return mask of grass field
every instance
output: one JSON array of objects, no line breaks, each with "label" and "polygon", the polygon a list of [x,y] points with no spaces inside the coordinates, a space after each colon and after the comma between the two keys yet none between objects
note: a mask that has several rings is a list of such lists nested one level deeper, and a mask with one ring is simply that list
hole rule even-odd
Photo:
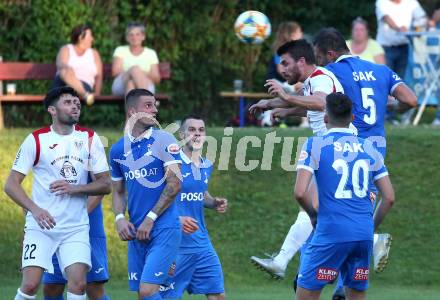
[{"label": "grass field", "polygon": [[[272,281],[263,281],[257,286],[236,286],[232,284],[226,286],[227,294],[227,298],[231,300],[293,300],[294,296],[293,289],[283,283]],[[440,289],[416,287],[390,286],[386,286],[375,284],[368,290],[368,298],[375,300],[411,300],[415,299],[430,300],[438,300],[440,295]],[[130,300],[137,299],[134,293],[127,291],[127,283],[124,281],[109,282],[106,287],[108,294],[112,300]],[[8,280],[4,281],[0,280],[0,285],[2,290],[1,299],[13,299],[16,293],[17,285],[16,280]],[[321,295],[321,299],[331,300],[332,291],[332,287],[327,287]],[[201,295],[190,295],[186,294],[183,298],[185,300],[200,300],[207,298]],[[38,299],[42,299],[41,290]]]},{"label": "grass field", "polygon": [[[212,240],[222,261],[229,299],[293,299],[290,283],[297,269],[297,257],[289,266],[287,280],[280,282],[271,282],[267,275],[256,270],[249,262],[249,256],[278,250],[284,237],[295,217],[298,209],[291,196],[295,172],[287,172],[281,168],[282,143],[275,146],[271,171],[261,170],[260,165],[251,172],[238,171],[235,165],[237,141],[244,136],[255,136],[264,142],[265,137],[272,129],[247,128],[234,130],[231,155],[226,170],[215,170],[210,183],[210,194],[226,196],[230,202],[230,211],[224,217],[207,211],[207,220]],[[391,127],[388,131],[388,155],[386,160],[396,191],[396,204],[380,230],[393,233],[394,241],[389,265],[383,273],[372,275],[370,299],[440,299],[440,257],[438,253],[440,242],[440,195],[438,173],[440,166],[440,130],[428,127],[406,128]],[[11,299],[19,283],[20,245],[22,236],[23,220],[21,210],[0,191],[0,219],[2,226],[0,233],[0,299]],[[110,198],[106,197],[104,202],[106,231],[108,235],[109,261],[112,279],[108,287],[112,299],[135,299],[126,290],[126,245],[117,238],[113,224],[113,216],[110,212]],[[30,129],[9,129],[0,132],[0,185],[3,186],[18,147]],[[296,137],[310,135],[309,131],[286,129],[277,129],[277,137]],[[253,147],[249,144],[246,160],[262,160],[263,147]],[[119,136],[119,130],[98,130],[100,135],[107,137],[111,145]],[[209,128],[208,133],[217,139],[219,150],[223,136],[223,128]],[[29,177],[23,185],[30,192],[31,182]],[[292,143],[295,154],[296,139]],[[322,299],[329,299],[329,292]],[[188,299],[202,299],[194,296]]]}]

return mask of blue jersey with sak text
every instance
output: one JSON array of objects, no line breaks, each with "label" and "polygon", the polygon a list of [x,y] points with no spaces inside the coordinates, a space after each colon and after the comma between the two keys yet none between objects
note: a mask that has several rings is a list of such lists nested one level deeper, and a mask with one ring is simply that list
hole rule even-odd
[{"label": "blue jersey with sak text", "polygon": [[[327,69],[333,72],[344,88],[344,93],[353,101],[353,109],[354,119],[352,123],[358,129],[358,136],[362,138],[379,137],[385,138],[385,127],[384,129],[386,107],[388,99],[388,95],[391,95],[396,87],[403,82],[401,78],[387,66],[373,63],[361,59],[351,55],[344,55],[338,58],[335,63],[331,63],[326,66]],[[378,147],[385,147],[385,145],[381,146],[379,142]]]},{"label": "blue jersey with sak text", "polygon": [[[142,223],[148,213],[156,204],[166,184],[165,167],[172,164],[181,163],[179,153],[179,147],[174,137],[169,133],[162,130],[150,128],[142,135],[136,139],[131,136],[125,136],[112,146],[110,153],[111,176],[113,181],[119,181],[123,179],[128,197],[128,209],[130,220],[136,228]],[[164,228],[180,228],[180,224],[176,206],[174,201],[159,217],[155,222],[153,229]]]},{"label": "blue jersey with sak text", "polygon": [[208,183],[213,169],[213,165],[209,160],[201,158],[201,164],[197,167],[181,150],[180,154],[182,163],[182,175],[183,179],[181,191],[176,198],[176,202],[180,216],[188,216],[197,220],[199,229],[195,232],[191,234],[183,233],[179,254],[184,254],[197,253],[203,251],[212,246],[209,238],[204,216],[204,204],[205,194],[208,190]]},{"label": "blue jersey with sak text", "polygon": [[355,136],[350,129],[342,128],[335,128],[329,130],[325,136],[309,138],[304,146],[299,159],[297,168],[307,170],[315,175],[318,190],[319,206],[317,224],[311,244],[320,245],[336,243],[372,240],[374,227],[373,216],[375,195],[371,190],[371,183],[383,177],[388,175],[382,156],[370,141]]}]

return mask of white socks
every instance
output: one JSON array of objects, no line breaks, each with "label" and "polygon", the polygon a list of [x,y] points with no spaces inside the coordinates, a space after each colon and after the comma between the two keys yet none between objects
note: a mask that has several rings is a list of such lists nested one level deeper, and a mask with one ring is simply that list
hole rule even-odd
[{"label": "white socks", "polygon": [[300,211],[297,218],[295,222],[291,227],[287,235],[279,253],[274,259],[274,263],[281,267],[282,269],[286,269],[287,265],[292,258],[295,254],[303,245],[307,240],[313,230],[313,226],[309,217],[305,211]]},{"label": "white socks", "polygon": [[378,238],[378,234],[375,233],[374,235],[374,239],[373,244],[374,246],[377,242]]},{"label": "white socks", "polygon": [[86,300],[86,294],[80,295],[73,294],[69,292],[67,292],[67,300]]},{"label": "white socks", "polygon": [[[18,289],[15,297],[14,300],[32,300],[36,299],[36,295],[32,295],[32,296],[25,294],[19,289]],[[67,300],[86,300],[86,294],[82,295],[78,295],[67,292]]]},{"label": "white socks", "polygon": [[17,290],[17,293],[14,299],[15,300],[31,300],[36,299],[36,295],[32,295],[32,296],[26,294],[21,291],[19,287]]}]

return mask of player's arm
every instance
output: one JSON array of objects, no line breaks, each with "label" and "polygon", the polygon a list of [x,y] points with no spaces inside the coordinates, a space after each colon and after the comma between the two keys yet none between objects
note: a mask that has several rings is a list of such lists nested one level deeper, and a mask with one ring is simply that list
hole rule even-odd
[{"label": "player's arm", "polygon": [[328,95],[322,92],[317,92],[310,96],[290,95],[286,94],[286,98],[282,98],[291,105],[294,105],[303,109],[303,110],[318,111],[323,111],[325,110],[326,96]]},{"label": "player's arm", "polygon": [[297,106],[302,108],[306,110],[317,111],[325,111],[326,99],[327,94],[323,92],[319,91],[314,92],[313,95],[307,96],[288,94],[278,82],[274,80],[267,80],[265,85],[268,89],[269,95],[276,96],[283,101],[287,102],[289,106]]},{"label": "player's arm", "polygon": [[286,108],[290,106],[289,103],[277,97],[276,98],[270,99],[262,99],[258,102],[250,106],[249,111],[252,114],[256,114],[262,111],[263,111],[276,108]]},{"label": "player's arm", "polygon": [[80,194],[93,195],[103,195],[111,193],[111,186],[109,172],[107,171],[93,175],[97,179],[87,184],[79,185],[70,184],[64,180],[58,180],[50,184],[49,188],[51,192],[58,196],[59,195],[69,194],[70,195]]},{"label": "player's arm", "polygon": [[119,236],[122,241],[126,241],[131,240],[134,238],[136,230],[132,223],[125,219],[126,203],[125,196],[126,192],[125,191],[125,185],[123,180],[119,180],[117,181],[112,181],[112,206],[115,217],[116,228]]},{"label": "player's arm", "polygon": [[96,196],[90,196],[88,197],[87,206],[87,211],[89,215],[101,202],[104,197],[104,195],[98,195]]},{"label": "player's arm", "polygon": [[66,180],[58,180],[50,184],[49,188],[51,192],[57,195],[69,194],[70,195],[80,194],[91,195],[103,195],[111,193],[111,183],[107,159],[103,145],[98,135],[94,132],[90,147],[90,159],[87,166],[90,172],[94,177],[93,181],[87,184],[81,184],[77,185],[73,184],[69,184]]},{"label": "player's arm", "polygon": [[273,120],[277,118],[285,118],[289,116],[293,116],[306,117],[307,115],[306,111],[304,108],[298,107],[294,107],[292,108],[277,108],[272,110],[271,113],[271,119]]},{"label": "player's arm", "polygon": [[139,227],[136,234],[136,238],[139,240],[145,240],[149,239],[149,236],[155,220],[171,205],[177,195],[180,191],[181,187],[181,180],[182,176],[180,163],[172,163],[165,167],[166,171],[166,184],[161,194],[159,199],[156,204],[148,214],[142,223]]},{"label": "player's arm", "polygon": [[181,187],[181,167],[180,163],[176,163],[166,166],[166,184],[164,188],[158,201],[151,211],[159,216],[168,208],[175,199],[175,198],[180,191]]},{"label": "player's arm", "polygon": [[392,93],[392,97],[393,96],[399,101],[399,105],[398,110],[401,111],[405,111],[417,105],[417,98],[413,91],[404,83],[401,83],[397,85]]},{"label": "player's arm", "polygon": [[[98,195],[96,196],[90,196],[88,197],[87,206],[87,211],[89,215],[101,202],[104,197],[104,195]],[[92,180],[96,180],[96,178],[91,172],[90,175],[92,179]]]},{"label": "player's arm", "polygon": [[311,170],[308,168],[299,168],[297,172],[297,176],[294,191],[294,196],[301,207],[304,209],[311,219],[313,224],[316,222],[317,212],[313,204],[311,200],[310,202],[310,197],[307,197],[307,194],[310,182],[311,182],[312,174]]},{"label": "player's arm", "polygon": [[228,205],[228,200],[224,198],[217,197],[213,197],[207,190],[204,194],[204,207],[208,208],[213,209],[220,213],[224,213],[227,211]]},{"label": "player's arm", "polygon": [[41,208],[32,201],[27,195],[21,185],[25,177],[25,175],[21,173],[12,169],[6,181],[4,188],[5,193],[16,203],[26,210],[31,212],[34,218],[42,229],[49,229],[53,228],[56,224],[54,219],[49,212]]},{"label": "player's arm", "polygon": [[375,184],[380,192],[382,198],[375,211],[374,216],[374,225],[375,231],[383,221],[385,217],[393,205],[395,200],[394,190],[388,175],[387,175],[375,180]]}]

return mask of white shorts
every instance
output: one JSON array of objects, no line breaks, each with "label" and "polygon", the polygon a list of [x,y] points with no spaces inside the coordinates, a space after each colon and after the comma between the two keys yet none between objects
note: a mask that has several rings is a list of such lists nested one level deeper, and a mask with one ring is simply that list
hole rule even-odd
[{"label": "white shorts", "polygon": [[52,261],[53,254],[56,253],[63,276],[65,277],[65,269],[69,266],[75,263],[82,263],[88,265],[90,271],[91,265],[91,250],[89,238],[89,225],[78,227],[70,231],[29,229],[25,229],[25,233],[23,242],[22,263],[22,268],[30,266],[37,266],[42,268],[50,273],[54,272]]},{"label": "white shorts", "polygon": [[[116,76],[112,84],[112,94],[115,95],[121,96],[125,96],[125,91],[126,87],[124,81],[124,75],[127,73],[123,72]],[[150,85],[148,88],[148,90],[154,94],[155,92],[155,87],[154,85]]]}]

